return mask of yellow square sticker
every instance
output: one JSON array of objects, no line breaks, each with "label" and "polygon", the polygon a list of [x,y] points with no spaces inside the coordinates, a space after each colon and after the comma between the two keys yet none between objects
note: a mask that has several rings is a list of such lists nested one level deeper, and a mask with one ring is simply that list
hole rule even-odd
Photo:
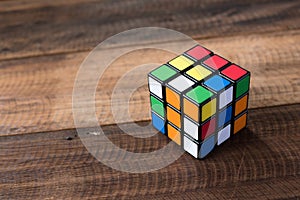
[{"label": "yellow square sticker", "polygon": [[187,74],[198,81],[202,80],[211,74],[212,74],[212,72],[204,67],[200,65],[197,65],[197,66],[187,71],[186,74]]},{"label": "yellow square sticker", "polygon": [[169,62],[169,64],[178,69],[179,70],[183,70],[190,66],[195,62],[187,58],[182,55],[179,56]]},{"label": "yellow square sticker", "polygon": [[205,104],[202,108],[202,121],[204,121],[216,113],[216,98],[214,98],[214,99]]}]

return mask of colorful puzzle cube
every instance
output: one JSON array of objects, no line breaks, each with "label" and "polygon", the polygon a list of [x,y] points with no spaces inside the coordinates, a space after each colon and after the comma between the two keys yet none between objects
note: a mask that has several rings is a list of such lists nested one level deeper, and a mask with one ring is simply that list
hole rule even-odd
[{"label": "colorful puzzle cube", "polygon": [[167,63],[150,72],[148,75],[151,109],[152,123],[155,128],[181,146],[186,151],[196,158],[203,158],[211,152],[215,146],[218,146],[237,133],[241,130],[246,127],[250,77],[250,72],[234,64],[199,45],[198,45],[178,56]]}]

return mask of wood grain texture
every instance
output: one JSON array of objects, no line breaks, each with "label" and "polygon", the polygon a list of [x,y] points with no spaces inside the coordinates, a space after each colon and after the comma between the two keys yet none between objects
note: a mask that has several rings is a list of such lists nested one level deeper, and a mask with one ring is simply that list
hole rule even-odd
[{"label": "wood grain texture", "polygon": [[295,29],[299,29],[300,19],[300,3],[296,0],[266,0],[262,1],[256,0],[235,1],[227,0],[207,0],[203,1],[191,0],[178,1],[166,0],[153,0],[149,1],[133,0],[127,1],[117,0],[85,1],[75,0],[77,1],[61,2],[55,1],[51,3],[48,1],[17,4],[17,1],[8,1],[0,2],[0,38],[1,42],[0,53],[0,59],[10,59],[51,54],[58,54],[64,52],[75,52],[89,50],[108,37],[120,32],[133,28],[151,26],[164,27],[174,29],[194,37],[203,38],[241,34],[272,32]]},{"label": "wood grain texture", "polygon": [[[10,0],[0,1],[0,199],[260,199],[300,199],[300,78],[300,0],[246,0],[242,1],[220,0],[177,0],[74,0],[70,1],[46,0],[40,1]],[[125,30],[145,26],[156,26],[174,29],[189,35],[208,48],[251,71],[252,75],[250,96],[248,128],[216,149],[207,159],[200,161],[185,153],[175,162],[163,169],[146,173],[127,173],[112,169],[95,159],[86,149],[74,129],[72,110],[72,94],[75,77],[80,65],[91,49],[108,37]],[[164,63],[175,55],[152,49],[132,52],[114,61],[97,86],[95,100],[96,114],[106,135],[115,145],[132,152],[146,153],[162,148],[171,141],[159,134],[150,126],[148,89],[145,85],[141,86],[130,96],[131,89],[136,87],[137,80],[144,80],[150,68],[144,68],[139,71],[130,71],[136,66],[146,63]],[[162,42],[153,37],[147,37],[146,44],[136,43],[126,38],[98,52],[109,58],[112,52],[155,43],[169,47],[185,47],[187,41],[176,41]],[[135,138],[126,134],[115,125],[111,110],[111,96],[116,84],[127,72],[129,80],[122,83],[114,98],[118,103],[118,115],[129,134],[142,135],[155,135],[145,139]],[[125,161],[130,167],[141,168],[143,164],[132,165],[130,158],[104,148],[108,142],[98,142],[92,138],[100,155]],[[89,108],[83,93],[79,93],[80,101],[78,108],[83,109]],[[84,90],[91,86],[91,77],[84,75]],[[82,119],[88,122],[91,115],[83,114]],[[157,157],[155,161],[163,164],[167,161]],[[144,129],[138,130],[134,121]],[[126,96],[130,97],[130,103],[125,102]],[[174,151],[181,151],[175,144]],[[127,117],[128,109],[132,115]]]},{"label": "wood grain texture", "polygon": [[[77,71],[81,63],[88,52],[77,53],[19,59],[0,62],[0,91],[1,95],[0,102],[0,130],[2,135],[18,134],[74,128],[72,112],[72,91]],[[298,103],[300,98],[299,68],[300,62],[300,31],[288,31],[284,32],[263,34],[253,34],[245,36],[236,36],[199,40],[200,43],[220,54],[233,62],[237,63],[251,71],[252,75],[249,108]],[[151,63],[164,63],[174,56],[157,50],[143,50],[133,52],[122,57],[114,62],[101,80],[97,88],[96,99],[97,116],[101,124],[113,124],[114,120],[111,111],[111,94],[118,80],[125,74],[140,64]],[[147,68],[144,70],[131,74],[128,81],[120,86],[121,91],[117,92],[115,97],[120,108],[119,115],[121,122],[127,122],[145,120],[149,120],[149,112],[144,110],[149,109],[148,89],[145,85],[137,90],[131,97],[129,105],[125,102],[124,98],[130,95],[130,89],[136,87],[136,80],[143,78],[146,85]],[[171,46],[184,45],[185,41],[180,42],[172,42],[165,45]],[[130,112],[134,114],[131,119],[125,116],[129,107]],[[86,83],[85,87],[90,86],[90,77],[84,77]],[[109,56],[112,51],[104,50],[101,54]],[[82,101],[79,106],[86,109],[86,102]],[[91,116],[82,116],[86,121]]]},{"label": "wood grain texture", "polygon": [[0,12],[13,12],[17,11],[19,12],[27,10],[38,9],[42,9],[46,7],[54,7],[71,5],[76,4],[80,4],[84,2],[94,2],[98,0],[74,0],[70,1],[52,0],[45,0],[41,1],[37,0],[29,0],[31,1],[25,0],[1,0],[0,3],[1,7],[0,8]]},{"label": "wood grain texture", "polygon": [[[186,153],[168,167],[152,172],[135,174],[116,171],[95,160],[87,151],[82,144],[79,138],[74,136],[75,131],[71,130],[14,136],[0,137],[0,198],[23,199],[80,199],[84,198],[95,199],[108,197],[113,198],[131,198],[135,196],[139,199],[155,199],[159,198],[168,199],[176,197],[214,199],[264,199],[295,198],[300,197],[299,177],[300,173],[300,157],[299,153],[300,139],[300,104],[284,106],[249,110],[249,123],[248,128],[218,148],[206,159],[201,161],[194,159]],[[113,143],[129,151],[138,152],[149,152],[160,148],[170,141],[162,135],[158,134],[150,138],[142,140],[127,136],[116,126],[110,125],[102,128]],[[110,151],[102,149],[100,144],[100,152],[110,155]],[[145,133],[155,131],[151,128],[146,128]],[[66,136],[74,137],[74,140],[65,140]],[[144,122],[139,125],[144,125],[149,122]]]},{"label": "wood grain texture", "polygon": [[131,199],[247,199],[251,200],[256,199],[294,199],[298,200],[300,195],[299,192],[299,187],[297,186],[299,183],[299,177],[290,177],[271,179],[260,181],[252,181],[244,183],[239,184],[235,189],[228,187],[217,187],[209,188],[204,190],[192,191],[188,191],[181,193],[177,193],[154,195],[148,195],[145,197],[136,197]]}]

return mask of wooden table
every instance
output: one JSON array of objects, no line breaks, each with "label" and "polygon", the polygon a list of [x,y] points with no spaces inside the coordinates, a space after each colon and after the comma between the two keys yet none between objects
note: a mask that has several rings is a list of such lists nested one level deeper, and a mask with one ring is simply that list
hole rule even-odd
[{"label": "wooden table", "polygon": [[[0,114],[0,199],[95,199],[109,197],[136,199],[173,199],[177,198],[204,199],[300,199],[300,114],[300,2],[296,0],[278,1],[260,0],[229,1],[225,0],[145,1],[135,0],[121,1],[105,1],[84,0],[62,1],[57,0],[31,1],[6,0],[0,2]],[[185,33],[214,51],[250,70],[252,74],[250,95],[248,128],[213,152],[206,160],[199,161],[186,154],[167,167],[156,171],[144,173],[128,173],[114,170],[99,162],[86,150],[76,132],[72,115],[72,90],[77,71],[83,60],[96,45],[108,37],[125,30],[144,26],[154,26],[170,28]],[[140,152],[149,152],[165,145],[170,141],[160,134],[144,140],[128,137],[114,124],[110,109],[110,94],[120,76],[137,63],[136,57],[142,57],[139,51],[114,64],[115,73],[107,73],[103,79],[107,84],[97,89],[96,100],[97,113],[102,116],[99,120],[114,143],[129,151]],[[149,104],[147,87],[142,87],[132,96],[135,106],[130,108],[134,118],[141,125],[149,124]],[[157,52],[144,50],[149,57],[139,62],[149,62]],[[158,57],[162,64],[168,60],[169,56]],[[129,44],[121,43],[116,45],[115,50]],[[126,93],[129,86],[125,84],[123,92]],[[133,122],[128,120],[123,122],[129,126]],[[145,132],[152,132],[152,128],[145,128]]]}]

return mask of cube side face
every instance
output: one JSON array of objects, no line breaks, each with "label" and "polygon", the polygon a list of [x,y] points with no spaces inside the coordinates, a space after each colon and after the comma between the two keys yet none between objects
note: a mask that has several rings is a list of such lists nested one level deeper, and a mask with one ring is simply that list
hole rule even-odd
[{"label": "cube side face", "polygon": [[168,137],[172,140],[179,145],[181,145],[182,142],[180,129],[176,128],[175,126],[170,123],[167,124]]},{"label": "cube side face", "polygon": [[250,72],[246,70],[235,64],[231,64],[230,66],[224,69],[220,72],[221,74],[229,79],[234,82],[234,88],[233,95],[234,99],[232,107],[233,111],[232,121],[231,128],[231,135],[234,135],[239,132],[246,127],[247,121],[248,111],[247,113],[249,99],[250,79]]},{"label": "cube side face", "polygon": [[166,100],[167,104],[168,104],[172,106],[178,110],[180,110],[181,106],[180,99],[180,92],[178,92],[175,90],[168,87],[166,87]]},{"label": "cube side face", "polygon": [[201,113],[201,121],[203,122],[210,118],[211,117],[216,113],[216,105],[217,103],[216,98],[211,99],[209,102],[208,102],[202,106]]},{"label": "cube side face", "polygon": [[247,92],[246,94],[242,96],[235,101],[234,114],[235,117],[247,109],[248,105],[248,101],[249,97],[248,99],[249,94]]},{"label": "cube side face", "polygon": [[216,141],[216,136],[214,135],[212,135],[202,142],[202,144],[201,144],[199,152],[198,157],[199,158],[201,159],[206,157],[210,152],[212,152],[215,147]]},{"label": "cube side face", "polygon": [[[173,77],[177,76],[178,72],[173,68],[172,67],[165,64],[155,69],[148,74],[148,84],[150,95],[150,101],[151,115],[153,127],[164,134],[167,135],[167,128],[166,126],[167,122],[165,97],[166,95],[166,82],[173,78]],[[163,128],[161,127],[162,125],[163,123]]]},{"label": "cube side face", "polygon": [[181,129],[181,116],[180,111],[177,111],[177,110],[173,108],[168,105],[167,108],[167,118],[168,122],[172,123],[175,126],[179,129]]},{"label": "cube side face", "polygon": [[236,89],[236,93],[235,98],[237,98],[244,94],[249,90],[250,80],[250,75],[249,75],[245,77],[237,83]]},{"label": "cube side face", "polygon": [[201,140],[203,141],[207,138],[215,133],[216,129],[216,116],[213,116],[213,117],[209,119],[209,120],[202,124],[201,129]]},{"label": "cube side face", "polygon": [[148,78],[149,88],[150,92],[154,94],[158,97],[162,99],[163,99],[163,87],[162,83],[157,80],[153,79],[155,78],[149,77]]},{"label": "cube side face", "polygon": [[152,121],[152,125],[155,126],[153,127],[163,134],[166,134],[165,124],[165,120],[155,113],[153,112],[151,112]]},{"label": "cube side face", "polygon": [[153,111],[157,114],[164,119],[165,117],[165,111],[164,106],[162,101],[155,97],[151,95],[150,94],[150,98],[151,110]]},{"label": "cube side face", "polygon": [[234,119],[233,132],[233,134],[236,134],[246,127],[247,123],[248,112],[246,111],[244,112],[240,115]]},{"label": "cube side face", "polygon": [[196,140],[200,139],[199,138],[199,134],[200,130],[199,130],[200,128],[197,123],[194,123],[192,119],[191,119],[186,116],[184,116],[183,119],[183,127],[184,127],[183,131],[190,136]]},{"label": "cube side face", "polygon": [[200,109],[198,105],[194,103],[193,103],[186,98],[184,98],[183,101],[184,115],[190,118],[196,122],[198,122],[200,117],[199,114],[200,116]]},{"label": "cube side face", "polygon": [[199,143],[196,142],[187,135],[184,135],[183,138],[183,149],[193,156],[193,157],[198,158],[199,147]]},{"label": "cube side face", "polygon": [[218,121],[217,126],[218,128],[222,128],[224,126],[232,120],[232,105],[229,106],[220,111],[218,115]]},{"label": "cube side face", "polygon": [[223,128],[218,131],[218,136],[217,134],[218,139],[217,140],[217,144],[218,146],[222,144],[224,142],[230,138],[231,132],[231,124],[226,125],[224,128]]},{"label": "cube side face", "polygon": [[239,132],[246,127],[248,114],[247,110],[249,98],[250,80],[250,72],[232,63],[224,58],[201,46],[197,45],[171,60],[166,64],[159,67],[148,74],[148,79],[150,95],[151,113],[153,124],[155,128],[167,136],[194,157],[200,159],[204,158],[217,146],[221,145],[231,137]]}]

